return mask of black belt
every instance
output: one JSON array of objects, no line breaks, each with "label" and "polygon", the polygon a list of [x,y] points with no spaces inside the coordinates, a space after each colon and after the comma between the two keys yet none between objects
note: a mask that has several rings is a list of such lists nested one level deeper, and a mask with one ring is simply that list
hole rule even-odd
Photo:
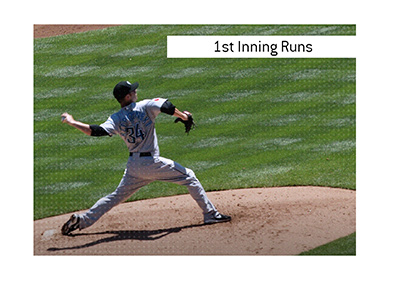
[{"label": "black belt", "polygon": [[[152,156],[151,152],[143,152],[142,154],[141,152],[139,156],[142,157],[151,157]],[[129,156],[131,156],[135,153],[131,152],[130,151]]]}]

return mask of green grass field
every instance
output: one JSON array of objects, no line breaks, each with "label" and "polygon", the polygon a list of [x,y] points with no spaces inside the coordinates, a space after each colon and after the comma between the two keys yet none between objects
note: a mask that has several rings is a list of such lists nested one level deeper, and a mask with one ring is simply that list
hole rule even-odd
[{"label": "green grass field", "polygon": [[[356,35],[356,25],[336,26],[305,26],[212,25],[202,26],[169,25],[157,26],[139,25],[135,26],[119,26],[101,30],[34,40],[34,220],[88,208],[101,197],[113,191],[121,179],[128,154],[121,138],[95,138],[84,135],[79,131],[61,123],[60,114],[68,111],[78,120],[91,124],[100,124],[120,108],[112,95],[112,89],[119,80],[140,81],[139,99],[158,97],[169,98],[180,110],[190,110],[194,115],[198,128],[187,137],[181,125],[172,124],[173,118],[163,114],[158,117],[156,127],[162,156],[173,159],[185,166],[193,169],[207,191],[237,188],[306,185],[338,187],[356,189],[356,58],[304,59],[167,59],[166,35]],[[186,188],[171,184],[156,182],[141,189],[129,200],[135,200],[186,193]]]},{"label": "green grass field", "polygon": [[353,234],[346,236],[324,245],[318,247],[309,251],[301,253],[300,255],[355,255],[356,253],[356,246],[355,242],[356,240],[356,233],[353,233]]}]

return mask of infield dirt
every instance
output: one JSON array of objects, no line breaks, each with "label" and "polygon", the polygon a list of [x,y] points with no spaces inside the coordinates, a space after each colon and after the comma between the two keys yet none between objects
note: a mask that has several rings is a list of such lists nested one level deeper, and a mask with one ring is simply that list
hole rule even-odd
[{"label": "infield dirt", "polygon": [[91,30],[95,30],[102,29],[112,26],[116,26],[114,25],[34,25],[34,38],[42,38],[61,35],[76,33],[83,32]]},{"label": "infield dirt", "polygon": [[232,222],[204,226],[201,213],[194,201],[189,195],[184,195],[124,203],[114,208],[91,227],[80,231],[76,231],[70,236],[61,235],[61,225],[69,219],[69,214],[34,221],[34,255],[41,255],[294,255],[311,249],[352,233],[356,231],[356,191],[322,187],[278,187],[234,190],[207,193],[210,198],[221,212],[232,216]]},{"label": "infield dirt", "polygon": [[[121,204],[110,211],[91,227],[74,233],[70,236],[61,236],[61,225],[67,221],[71,214],[67,214],[34,221],[34,255],[41,255],[294,255],[311,249],[352,233],[356,231],[356,191],[324,187],[308,187],[304,186],[231,190],[207,193],[209,197],[221,212],[232,216],[232,222],[212,225],[203,225],[201,212],[191,197],[187,195],[144,200]],[[104,28],[112,25],[34,25],[34,37],[46,37]]]}]

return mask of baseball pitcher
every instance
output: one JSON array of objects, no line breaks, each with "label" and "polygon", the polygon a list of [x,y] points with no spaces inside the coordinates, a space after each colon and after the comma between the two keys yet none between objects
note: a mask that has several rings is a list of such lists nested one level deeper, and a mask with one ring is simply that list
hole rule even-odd
[{"label": "baseball pitcher", "polygon": [[192,114],[186,111],[180,112],[168,99],[158,98],[137,102],[138,97],[137,92],[138,82],[132,84],[128,81],[121,81],[114,87],[113,94],[121,106],[120,110],[112,115],[102,125],[90,125],[77,121],[68,113],[62,113],[62,122],[74,127],[90,136],[108,136],[119,135],[125,142],[129,151],[129,157],[124,174],[118,186],[114,192],[100,199],[86,212],[81,214],[73,214],[70,218],[62,227],[62,234],[67,235],[79,228],[80,230],[91,226],[113,207],[126,200],[142,187],[154,181],[167,181],[186,186],[190,194],[202,211],[205,224],[217,223],[230,221],[232,217],[220,214],[208,198],[204,189],[192,170],[184,167],[174,161],[160,156],[155,127],[155,119],[160,112],[177,117],[176,122],[182,122],[185,126],[185,130],[188,134],[194,126]]}]

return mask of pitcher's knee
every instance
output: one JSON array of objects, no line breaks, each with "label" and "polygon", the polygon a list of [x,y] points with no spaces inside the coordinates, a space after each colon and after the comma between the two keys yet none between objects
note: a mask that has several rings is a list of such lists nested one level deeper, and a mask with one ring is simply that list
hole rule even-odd
[{"label": "pitcher's knee", "polygon": [[187,184],[190,193],[191,192],[201,192],[204,190],[202,185],[198,179],[197,178],[195,174],[192,170],[188,169],[187,175],[188,175],[187,179],[185,180],[190,184]]},{"label": "pitcher's knee", "polygon": [[198,180],[193,170],[189,169],[187,169],[187,171],[188,179],[192,181],[198,181]]},{"label": "pitcher's knee", "polygon": [[188,168],[186,168],[187,175],[190,177],[196,177],[194,171]]}]

